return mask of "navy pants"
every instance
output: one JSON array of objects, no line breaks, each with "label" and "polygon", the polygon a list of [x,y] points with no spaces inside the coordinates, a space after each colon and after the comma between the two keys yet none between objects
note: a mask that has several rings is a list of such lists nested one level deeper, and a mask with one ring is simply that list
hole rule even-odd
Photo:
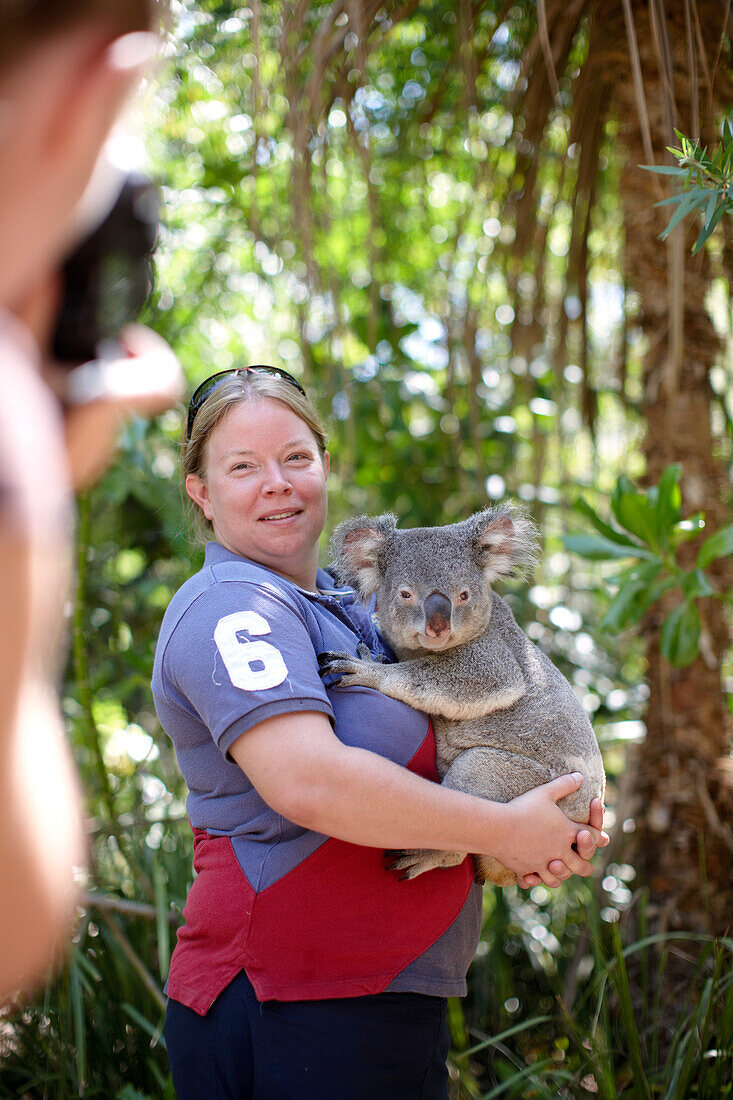
[{"label": "navy pants", "polygon": [[435,1100],[448,1100],[448,1080],[446,1061],[449,1043],[445,999],[412,993],[388,993],[354,998],[288,1002],[258,1002],[244,971],[221,993],[205,1018],[174,1001],[169,1001],[164,1030],[173,1079],[179,1100]]}]

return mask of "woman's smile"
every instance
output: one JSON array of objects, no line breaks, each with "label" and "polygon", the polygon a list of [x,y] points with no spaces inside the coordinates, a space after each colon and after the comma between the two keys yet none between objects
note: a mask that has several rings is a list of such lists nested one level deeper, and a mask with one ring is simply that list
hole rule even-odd
[{"label": "woman's smile", "polygon": [[302,509],[295,509],[287,511],[264,515],[259,517],[261,521],[270,522],[288,520],[302,513]]}]

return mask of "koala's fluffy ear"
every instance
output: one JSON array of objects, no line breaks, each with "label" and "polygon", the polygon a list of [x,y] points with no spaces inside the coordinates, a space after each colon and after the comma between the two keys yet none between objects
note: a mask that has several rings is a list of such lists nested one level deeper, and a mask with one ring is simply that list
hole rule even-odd
[{"label": "koala's fluffy ear", "polygon": [[330,545],[331,555],[335,571],[341,581],[354,587],[364,599],[377,592],[384,570],[387,547],[396,528],[397,520],[391,513],[375,517],[361,516],[341,522],[334,531]]},{"label": "koala's fluffy ear", "polygon": [[498,578],[507,576],[514,572],[527,572],[535,565],[537,558],[538,534],[533,522],[521,509],[511,504],[505,504],[496,508],[488,509],[471,517],[467,522],[472,528],[476,558],[489,584]]}]

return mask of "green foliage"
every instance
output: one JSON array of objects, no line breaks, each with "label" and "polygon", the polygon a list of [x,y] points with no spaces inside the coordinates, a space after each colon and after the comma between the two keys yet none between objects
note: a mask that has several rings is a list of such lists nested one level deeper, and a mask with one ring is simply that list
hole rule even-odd
[{"label": "green foliage", "polygon": [[[645,935],[646,900],[643,894],[636,898],[635,915],[641,938],[630,942],[617,913],[601,907],[603,895],[597,882],[593,889],[585,885],[544,902],[549,890],[531,891],[535,906],[504,890],[487,924],[486,941],[501,945],[497,956],[491,948],[477,957],[472,972],[474,999],[484,974],[488,984],[495,972],[502,989],[482,1003],[478,1018],[473,1014],[480,999],[468,1001],[469,1030],[475,1041],[452,1054],[466,1097],[577,1098],[594,1094],[605,1100],[688,1100],[731,1096],[733,1081],[733,940],[681,933]],[[673,995],[662,995],[662,976],[669,967],[677,968],[677,988]],[[545,950],[538,952],[539,928],[544,930]],[[524,933],[523,949],[517,949],[520,928]],[[534,909],[528,929],[527,908]],[[528,963],[531,978],[522,977]]]},{"label": "green foliage", "polygon": [[163,1020],[161,1002],[152,996],[131,959],[150,954],[147,919],[128,921],[124,933],[116,917],[106,914],[100,919],[91,907],[79,925],[64,974],[47,988],[41,1000],[20,1010],[7,1023],[0,1086],[0,1096],[64,1097],[92,1097],[134,1100],[138,1097],[176,1100],[169,1076],[162,1030]]},{"label": "green foliage", "polygon": [[641,165],[645,170],[677,179],[682,182],[682,191],[655,204],[659,206],[677,206],[661,236],[664,240],[687,216],[697,211],[702,215],[703,224],[693,248],[693,254],[699,252],[716,228],[725,213],[733,213],[733,128],[730,122],[725,122],[722,140],[711,155],[696,142],[691,140],[678,130],[674,131],[680,141],[680,148],[668,147],[668,151],[678,160],[678,166],[657,166]]},{"label": "green foliage", "polygon": [[592,561],[633,560],[622,571],[606,577],[606,583],[618,589],[599,624],[601,630],[616,632],[639,624],[647,611],[666,594],[675,594],[680,601],[665,615],[660,634],[661,650],[672,666],[681,667],[691,664],[699,654],[702,623],[699,601],[715,595],[729,601],[729,594],[718,592],[714,582],[704,571],[712,562],[733,552],[733,524],[721,529],[706,539],[699,548],[694,568],[684,568],[679,561],[679,551],[689,539],[697,537],[704,528],[704,517],[700,514],[683,519],[681,509],[680,466],[674,463],[665,469],[658,485],[641,492],[622,474],[611,496],[611,507],[617,526],[604,522],[583,498],[576,501],[576,509],[591,522],[597,533],[570,534],[562,540],[568,550]]},{"label": "green foliage", "polygon": [[[158,257],[158,288],[147,321],[176,348],[192,386],[214,371],[245,361],[278,362],[302,378],[332,428],[331,525],[352,512],[395,510],[406,525],[449,523],[505,495],[518,496],[533,512],[545,540],[546,563],[533,584],[508,593],[519,619],[571,679],[603,738],[612,806],[629,726],[639,727],[645,701],[641,647],[613,633],[638,622],[639,609],[674,591],[685,614],[670,618],[668,649],[685,659],[695,638],[694,610],[706,594],[710,562],[733,549],[730,527],[706,540],[693,569],[672,569],[679,546],[702,531],[701,518],[681,519],[678,476],[667,472],[656,492],[639,493],[620,473],[638,474],[644,340],[623,275],[620,144],[611,118],[600,136],[582,292],[576,235],[584,212],[575,188],[583,173],[569,103],[581,77],[589,40],[584,25],[572,40],[557,102],[539,131],[515,105],[524,48],[536,30],[537,4],[518,0],[499,26],[499,4],[384,3],[371,24],[350,35],[346,9],[327,3],[237,5],[219,0],[173,4],[179,22],[168,44],[169,73],[150,105],[149,159],[163,185],[165,222]],[[162,989],[192,870],[185,793],[173,752],[155,717],[148,687],[157,629],[172,594],[200,562],[200,549],[188,543],[176,471],[182,409],[151,424],[134,423],[124,435],[117,464],[80,503],[78,581],[63,705],[87,799],[90,834],[90,891],[67,969],[34,1000],[3,1019],[0,1097],[172,1097],[162,1037]],[[552,893],[486,892],[486,923],[467,998],[450,1006],[455,1057],[466,1096],[583,1096],[591,1075],[604,1096],[623,1095],[630,1079],[630,1015],[617,1019],[620,974],[605,912],[628,893],[619,870],[613,894],[595,904],[585,883]],[[562,543],[574,497],[613,501],[609,523],[581,498],[576,509],[594,528],[574,545],[590,562],[614,560],[620,572],[613,602],[597,590],[593,571],[572,566]],[[704,1058],[696,1019],[680,1024],[680,1052],[710,1086],[692,1096],[725,1096],[725,1057]],[[723,1052],[730,1049],[731,993],[706,961],[680,1001],[691,1010],[706,982]],[[661,1024],[650,986],[636,1020],[647,1078],[660,1096],[684,1095],[662,1081],[654,1028]],[[516,214],[523,194],[534,198],[529,222]],[[634,956],[657,966],[651,945]],[[623,384],[608,372],[623,361]]]}]

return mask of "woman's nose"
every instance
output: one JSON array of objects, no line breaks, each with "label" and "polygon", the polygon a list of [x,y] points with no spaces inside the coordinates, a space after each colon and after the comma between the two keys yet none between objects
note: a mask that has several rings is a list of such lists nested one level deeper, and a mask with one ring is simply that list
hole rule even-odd
[{"label": "woman's nose", "polygon": [[279,493],[288,492],[292,489],[289,481],[279,464],[274,463],[265,469],[265,473],[263,481],[263,491],[267,493]]}]

